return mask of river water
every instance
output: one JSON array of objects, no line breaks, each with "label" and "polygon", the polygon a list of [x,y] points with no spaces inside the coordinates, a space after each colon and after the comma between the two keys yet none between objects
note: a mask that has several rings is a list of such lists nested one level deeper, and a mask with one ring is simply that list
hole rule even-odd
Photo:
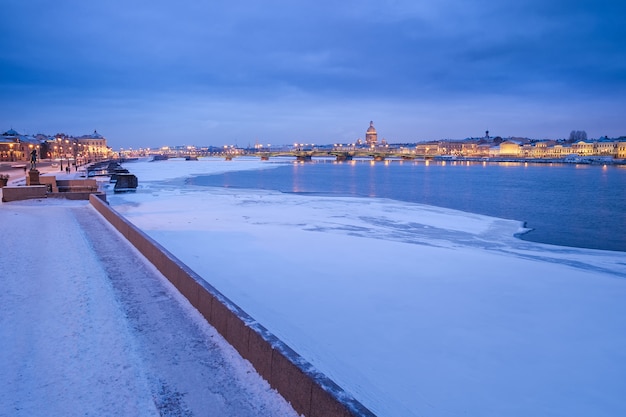
[{"label": "river water", "polygon": [[354,196],[384,198],[444,207],[497,217],[522,221],[531,231],[521,236],[525,240],[558,245],[620,251],[626,251],[626,167],[608,165],[512,163],[441,161],[392,161],[376,162],[365,160],[336,162],[327,158],[304,163],[284,163],[276,169],[252,171],[237,171],[214,175],[204,175],[188,179],[189,183],[195,185],[275,190],[282,192],[334,196]]}]

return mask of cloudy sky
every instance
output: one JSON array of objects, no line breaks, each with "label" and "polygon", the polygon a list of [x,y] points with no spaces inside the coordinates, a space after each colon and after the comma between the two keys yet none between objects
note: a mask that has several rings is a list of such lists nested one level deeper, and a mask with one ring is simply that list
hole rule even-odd
[{"label": "cloudy sky", "polygon": [[0,39],[0,131],[13,128],[22,133],[66,133],[79,136],[98,130],[114,148],[191,144],[195,145],[317,143],[351,142],[363,136],[372,119],[380,135],[392,143],[482,136],[487,129],[492,135],[540,138],[564,138],[573,130],[585,130],[591,138],[626,135],[626,5],[623,0],[431,0],[262,0],[111,0],[96,2],[81,0],[0,0],[3,27]]}]

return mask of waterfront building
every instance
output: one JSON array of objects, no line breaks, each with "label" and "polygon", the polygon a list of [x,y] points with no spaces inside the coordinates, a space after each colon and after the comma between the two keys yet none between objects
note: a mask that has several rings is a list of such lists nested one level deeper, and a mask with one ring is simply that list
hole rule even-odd
[{"label": "waterfront building", "polygon": [[70,136],[63,133],[59,133],[45,142],[45,157],[52,159],[72,159],[79,165],[86,163],[103,159],[109,157],[112,151],[108,146],[105,138],[94,130],[93,134],[76,137]]},{"label": "waterfront building", "polygon": [[366,132],[365,137],[366,144],[370,147],[375,147],[377,144],[377,132],[373,125],[373,121],[370,121],[370,125]]},{"label": "waterfront building", "polygon": [[616,154],[618,159],[626,159],[626,136],[621,136],[616,142],[616,149],[617,147]]},{"label": "waterfront building", "polygon": [[521,155],[521,148],[520,143],[511,140],[507,140],[499,143],[499,156],[508,156],[517,157]]},{"label": "waterfront building", "polygon": [[438,144],[438,151],[440,155],[457,155],[455,156],[463,155],[464,143],[463,141],[440,141]]},{"label": "waterfront building", "polygon": [[424,142],[416,144],[415,149],[415,154],[421,156],[426,157],[430,157],[438,155],[438,142],[430,142]]},{"label": "waterfront building", "polygon": [[566,144],[556,143],[552,146],[548,147],[545,156],[548,158],[564,158],[572,153],[572,147]]},{"label": "waterfront building", "polygon": [[95,130],[93,134],[77,137],[73,137],[63,133],[59,133],[53,136],[48,136],[43,134],[31,135],[23,135],[12,129],[9,130],[0,135],[0,161],[28,161],[33,150],[37,150],[37,155],[39,159],[64,159],[85,162],[93,161],[107,157],[111,154],[111,150],[107,145],[106,139]]},{"label": "waterfront building", "polygon": [[[18,151],[19,142],[18,133],[12,129],[10,129],[2,134],[0,137],[0,161],[15,161],[16,159],[21,160],[21,151]],[[19,157],[17,152],[20,152]]]},{"label": "waterfront building", "polygon": [[576,157],[597,157],[619,159],[626,159],[626,135],[616,139],[602,138],[598,140],[581,140],[572,144],[562,140],[531,140],[524,138],[513,137],[496,141],[487,141],[483,138],[479,139],[470,138],[463,140],[451,140],[433,141],[417,143],[412,154],[425,157],[444,156],[454,156],[476,158],[492,157],[546,159],[563,159],[569,156]]},{"label": "waterfront building", "polygon": [[581,156],[592,156],[594,153],[594,142],[589,140],[581,140],[572,144],[573,153],[575,153]]},{"label": "waterfront building", "polygon": [[490,152],[491,144],[487,142],[479,142],[476,147],[476,156],[483,157],[485,157],[489,156]]},{"label": "waterfront building", "polygon": [[610,156],[615,157],[617,153],[617,149],[616,148],[617,142],[606,138],[603,138],[595,142],[595,147],[594,154],[600,156]]},{"label": "waterfront building", "polygon": [[87,156],[91,159],[101,159],[107,156],[111,150],[108,148],[106,138],[101,135],[95,130],[94,130],[93,134],[80,136],[81,137],[76,138],[77,144]]},{"label": "waterfront building", "polygon": [[531,143],[527,142],[528,143],[523,143],[520,147],[520,156],[523,157],[530,157],[533,151],[533,147]]},{"label": "waterfront building", "polygon": [[29,135],[22,135],[13,129],[9,129],[0,136],[0,161],[24,161],[29,159],[32,150],[37,150],[39,156],[40,147],[40,143],[37,138]]},{"label": "waterfront building", "polygon": [[531,152],[531,157],[536,158],[545,158],[548,153],[548,148],[552,146],[554,144],[549,141],[538,141],[540,142],[535,142],[533,145],[533,149]]},{"label": "waterfront building", "polygon": [[461,154],[464,155],[476,155],[478,151],[478,143],[474,142],[464,142],[463,144],[462,142]]}]

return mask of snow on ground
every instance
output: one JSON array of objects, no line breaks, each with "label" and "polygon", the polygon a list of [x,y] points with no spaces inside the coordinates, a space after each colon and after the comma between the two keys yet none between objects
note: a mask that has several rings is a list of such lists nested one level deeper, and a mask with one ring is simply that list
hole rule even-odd
[{"label": "snow on ground", "polygon": [[152,265],[146,262],[87,202],[47,199],[0,204],[0,416],[194,416],[208,415],[231,416],[295,416],[293,409],[221,338]]},{"label": "snow on ground", "polygon": [[[126,166],[139,177],[140,187],[136,193],[108,196],[113,207],[140,227],[317,367],[381,417],[478,415],[483,416],[626,416],[626,302],[626,258],[623,253],[562,247],[522,241],[513,236],[521,230],[521,223],[434,207],[382,199],[302,196],[272,192],[184,186],[182,176],[228,169],[253,169],[273,166],[259,162],[202,160],[198,161],[137,162]],[[167,182],[157,181],[161,172],[166,172]]]}]

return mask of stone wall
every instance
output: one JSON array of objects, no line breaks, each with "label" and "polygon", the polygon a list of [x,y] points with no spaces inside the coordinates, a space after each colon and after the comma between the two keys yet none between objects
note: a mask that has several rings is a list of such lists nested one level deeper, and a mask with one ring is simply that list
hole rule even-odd
[{"label": "stone wall", "polygon": [[32,186],[9,186],[3,187],[2,192],[2,201],[7,202],[31,199],[46,198],[47,196],[47,185],[34,185]]},{"label": "stone wall", "polygon": [[125,219],[105,202],[93,194],[90,198],[91,204],[172,283],[221,335],[246,359],[250,361],[260,375],[289,402],[297,412],[308,417],[375,417],[375,415],[271,333],[265,328],[160,245]]},{"label": "stone wall", "polygon": [[[48,192],[58,192],[56,177],[52,176],[47,176],[43,175],[39,177],[39,185],[45,185],[47,186]],[[27,179],[28,181],[28,176]]]},{"label": "stone wall", "polygon": [[56,182],[59,192],[95,192],[99,189],[97,183],[95,179],[73,179],[69,180],[57,179]]}]

